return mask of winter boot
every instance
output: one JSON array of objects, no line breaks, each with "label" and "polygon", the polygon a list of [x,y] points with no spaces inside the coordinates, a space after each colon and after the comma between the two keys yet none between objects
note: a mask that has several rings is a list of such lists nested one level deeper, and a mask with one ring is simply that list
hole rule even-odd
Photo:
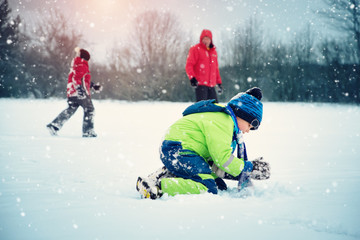
[{"label": "winter boot", "polygon": [[46,126],[52,136],[57,136],[57,131],[58,133],[59,128],[58,128],[51,123],[50,123]]},{"label": "winter boot", "polygon": [[82,137],[90,138],[95,137],[97,137],[97,135],[94,130],[90,130],[88,131],[83,133]]},{"label": "winter boot", "polygon": [[169,177],[174,177],[174,175],[169,172],[167,168],[164,166],[159,169],[153,173],[151,174],[146,178],[139,177],[137,181],[136,188],[137,191],[141,194],[142,198],[148,198],[155,199],[160,197],[163,195],[161,189],[161,184],[160,182],[162,178]]},{"label": "winter boot", "polygon": [[149,179],[138,177],[136,185],[136,190],[140,193],[141,197],[141,198],[152,199],[154,200],[161,197],[162,196],[162,192],[160,188],[160,182],[155,182]]}]

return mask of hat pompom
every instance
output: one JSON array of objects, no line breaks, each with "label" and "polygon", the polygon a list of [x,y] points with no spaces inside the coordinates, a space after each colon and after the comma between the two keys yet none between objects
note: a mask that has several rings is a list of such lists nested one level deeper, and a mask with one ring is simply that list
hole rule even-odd
[{"label": "hat pompom", "polygon": [[80,51],[80,47],[75,47],[74,51],[77,53],[81,52]]},{"label": "hat pompom", "polygon": [[253,96],[259,100],[259,102],[262,98],[262,93],[261,89],[257,87],[253,87],[253,88],[247,90],[246,93]]}]

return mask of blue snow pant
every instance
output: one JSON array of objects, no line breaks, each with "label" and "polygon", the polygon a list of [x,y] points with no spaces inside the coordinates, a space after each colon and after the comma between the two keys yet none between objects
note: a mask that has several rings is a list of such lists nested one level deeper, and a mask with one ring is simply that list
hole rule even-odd
[{"label": "blue snow pant", "polygon": [[[181,142],[165,140],[162,144],[160,150],[160,157],[163,163],[168,170],[177,177],[188,179],[198,182],[206,186],[209,192],[215,194],[218,192],[216,183],[209,165],[203,158],[193,151],[187,150],[182,148]],[[205,174],[210,176],[205,179],[199,176],[199,174]]]}]

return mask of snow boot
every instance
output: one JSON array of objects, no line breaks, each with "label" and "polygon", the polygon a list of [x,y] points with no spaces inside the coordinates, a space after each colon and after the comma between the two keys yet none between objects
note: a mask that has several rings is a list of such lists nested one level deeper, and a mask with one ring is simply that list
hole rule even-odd
[{"label": "snow boot", "polygon": [[155,199],[161,197],[163,194],[161,190],[161,184],[160,182],[162,178],[170,177],[174,177],[174,175],[169,172],[167,168],[164,166],[159,169],[153,173],[147,176],[149,177],[145,178],[139,177],[138,178],[136,185],[136,190],[140,193],[142,198],[146,198]]},{"label": "snow boot", "polygon": [[154,200],[161,197],[163,195],[161,190],[160,187],[160,182],[155,182],[151,180],[139,177],[138,177],[136,185],[136,190],[140,193],[141,197],[141,198],[150,199]]},{"label": "snow boot", "polygon": [[58,128],[51,123],[47,125],[46,126],[52,136],[57,136],[57,131],[58,133],[59,128]]},{"label": "snow boot", "polygon": [[83,133],[82,137],[87,138],[97,137],[97,135],[94,130],[89,130],[91,131],[85,132]]}]

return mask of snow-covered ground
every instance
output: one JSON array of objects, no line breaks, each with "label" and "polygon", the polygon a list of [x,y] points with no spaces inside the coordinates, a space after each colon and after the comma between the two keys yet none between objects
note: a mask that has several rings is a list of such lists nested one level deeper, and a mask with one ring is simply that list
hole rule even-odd
[{"label": "snow-covered ground", "polygon": [[18,100],[0,99],[0,240],[99,239],[291,239],[316,239],[333,240],[360,239],[360,107],[353,105],[283,103],[264,103],[264,117],[260,129],[245,135],[249,158],[264,157],[272,166],[271,180],[255,182],[255,186],[246,192],[237,193],[236,182],[228,182],[230,189],[217,195],[208,194],[164,197],[156,201],[141,199],[135,189],[136,176],[145,176],[161,166],[158,150],[163,135],[170,124],[180,117],[183,110],[190,103],[93,101],[96,109],[95,128],[99,136],[95,139],[81,139],[82,109],[66,124],[57,137],[51,137],[44,126],[66,107],[65,99],[43,100]]}]

